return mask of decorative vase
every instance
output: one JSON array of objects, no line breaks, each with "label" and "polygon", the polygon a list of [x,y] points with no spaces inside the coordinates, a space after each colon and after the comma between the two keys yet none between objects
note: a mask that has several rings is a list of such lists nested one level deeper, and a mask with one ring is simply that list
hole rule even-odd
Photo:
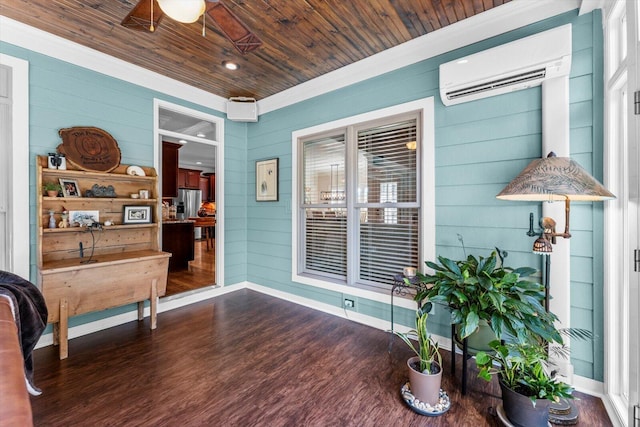
[{"label": "decorative vase", "polygon": [[508,419],[514,426],[531,427],[548,427],[549,409],[552,402],[547,399],[537,399],[535,407],[529,397],[516,392],[510,388],[501,380],[499,381],[502,392],[503,405],[504,411]]},{"label": "decorative vase", "polygon": [[407,364],[409,368],[409,379],[411,392],[415,398],[422,402],[428,403],[429,405],[434,406],[439,402],[442,376],[442,369],[437,363],[433,363],[438,367],[438,372],[433,374],[418,372],[420,362],[419,357],[415,356],[408,359]]},{"label": "decorative vase", "polygon": [[50,217],[49,220],[49,228],[56,228],[56,221],[54,216],[54,212],[55,211],[51,210],[49,212]]}]

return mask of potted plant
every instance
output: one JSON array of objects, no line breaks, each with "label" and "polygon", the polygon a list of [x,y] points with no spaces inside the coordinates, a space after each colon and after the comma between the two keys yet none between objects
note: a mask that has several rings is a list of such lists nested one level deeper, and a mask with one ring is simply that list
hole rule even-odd
[{"label": "potted plant", "polygon": [[552,402],[558,402],[560,398],[572,398],[573,389],[569,385],[554,378],[550,375],[547,363],[547,352],[543,341],[523,343],[510,343],[504,344],[496,340],[489,343],[493,352],[479,352],[476,356],[476,364],[480,368],[479,377],[490,381],[493,375],[497,375],[502,392],[503,406],[506,417],[514,424],[535,427],[548,425],[549,407]]},{"label": "potted plant", "polygon": [[47,182],[43,184],[43,189],[47,196],[52,197],[57,197],[61,188],[60,184],[52,182]]},{"label": "potted plant", "polygon": [[[436,405],[440,398],[440,393],[442,374],[442,362],[438,345],[432,338],[427,329],[427,323],[428,313],[433,305],[428,301],[423,307],[417,309],[416,314],[416,324],[415,329],[411,330],[407,333],[395,332],[409,347],[417,355],[410,358],[407,362],[409,369],[409,380],[412,394],[418,401],[427,403],[432,406]],[[417,336],[417,346],[416,346],[409,336]]]},{"label": "potted plant", "polygon": [[536,273],[535,269],[527,267],[513,269],[497,263],[498,251],[493,251],[487,258],[470,255],[465,259],[456,261],[440,256],[437,263],[427,261],[426,265],[434,270],[433,274],[418,274],[419,281],[423,284],[422,289],[416,296],[416,300],[446,303],[451,312],[452,323],[457,325],[458,333],[457,339],[462,340],[477,331],[484,323],[493,333],[483,342],[487,343],[506,334],[513,336],[517,342],[529,342],[540,337],[546,341],[562,343],[562,338],[554,326],[554,321],[558,319],[554,314],[546,311],[543,305],[545,294],[543,285],[536,281],[530,280],[532,274]]}]

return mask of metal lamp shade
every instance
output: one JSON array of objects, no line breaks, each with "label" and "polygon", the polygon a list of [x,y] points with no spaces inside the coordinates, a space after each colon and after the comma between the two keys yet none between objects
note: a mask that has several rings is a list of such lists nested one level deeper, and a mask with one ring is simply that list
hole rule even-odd
[{"label": "metal lamp shade", "polygon": [[547,157],[534,160],[496,196],[498,199],[507,200],[532,201],[563,201],[567,200],[584,201],[600,201],[614,199],[615,196],[571,158],[565,157],[557,157],[552,151]]}]

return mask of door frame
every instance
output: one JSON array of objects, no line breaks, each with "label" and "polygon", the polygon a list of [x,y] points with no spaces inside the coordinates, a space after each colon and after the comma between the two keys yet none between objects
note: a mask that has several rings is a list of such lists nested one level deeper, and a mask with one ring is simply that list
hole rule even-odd
[{"label": "door frame", "polygon": [[[635,308],[640,304],[639,272],[633,272],[633,248],[638,247],[638,198],[640,183],[632,181],[634,176],[639,179],[640,117],[633,114],[633,93],[640,88],[640,79],[637,75],[640,70],[640,60],[638,6],[635,0],[619,0],[609,3],[603,10],[605,48],[604,52],[605,72],[605,125],[607,129],[605,143],[605,179],[618,198],[605,205],[605,299],[606,303],[605,318],[605,403],[614,424],[633,426],[634,405],[638,405],[640,393],[640,359],[638,355],[639,341],[638,334],[633,332],[640,330],[640,319]],[[626,13],[626,58],[621,60],[621,45],[624,34],[620,17]],[[626,116],[621,115],[622,98],[619,93],[624,87],[626,91]],[[624,395],[623,371],[627,364],[628,380],[628,396]],[[628,352],[626,356],[621,353],[622,341],[628,339]],[[627,315],[621,308],[624,303]]]},{"label": "door frame", "polygon": [[[162,164],[161,160],[162,146],[162,136],[161,129],[159,125],[159,112],[161,108],[171,110],[186,115],[209,121],[215,123],[216,127],[216,137],[214,141],[194,137],[190,137],[199,142],[212,145],[216,147],[216,161],[215,165],[216,180],[215,184],[216,192],[216,223],[223,226],[216,226],[215,243],[215,285],[220,287],[224,286],[224,238],[225,238],[224,227],[224,118],[209,114],[166,101],[160,99],[154,98],[154,164],[155,168],[158,172],[158,178],[159,187],[162,188]],[[159,208],[161,208],[162,198],[158,199]]]},{"label": "door frame", "polygon": [[[12,125],[9,167],[1,178],[10,184],[9,205],[7,209],[8,217],[8,242],[10,257],[8,270],[26,279],[30,279],[31,235],[29,208],[29,173],[30,169],[29,144],[29,62],[25,60],[0,53],[0,63],[12,69]],[[36,198],[39,193],[38,188],[35,192]]]}]

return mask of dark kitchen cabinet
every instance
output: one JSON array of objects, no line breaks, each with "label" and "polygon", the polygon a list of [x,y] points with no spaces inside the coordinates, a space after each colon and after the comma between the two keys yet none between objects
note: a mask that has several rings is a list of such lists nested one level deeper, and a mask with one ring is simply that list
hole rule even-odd
[{"label": "dark kitchen cabinet", "polygon": [[178,162],[179,156],[178,151],[183,145],[164,141],[162,145],[162,197],[177,197],[178,193]]},{"label": "dark kitchen cabinet", "polygon": [[190,169],[180,168],[178,171],[178,188],[196,189],[200,189],[200,178],[201,170],[194,170]]},{"label": "dark kitchen cabinet", "polygon": [[[215,173],[205,173],[201,179],[201,183],[200,187],[202,190],[203,197],[203,201],[210,201],[215,202]],[[206,185],[207,190],[203,189]]]},{"label": "dark kitchen cabinet", "polygon": [[201,191],[202,195],[202,201],[208,201],[209,199],[209,178],[206,176],[200,176],[199,187]]}]

